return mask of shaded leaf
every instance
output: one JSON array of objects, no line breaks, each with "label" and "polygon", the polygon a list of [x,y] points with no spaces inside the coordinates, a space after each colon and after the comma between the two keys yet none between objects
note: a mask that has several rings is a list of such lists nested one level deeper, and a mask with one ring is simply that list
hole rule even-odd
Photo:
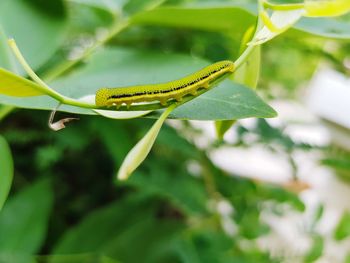
[{"label": "shaded leaf", "polygon": [[[241,84],[253,89],[256,89],[258,82],[260,74],[261,56],[261,50],[260,46],[255,46],[245,61],[234,73],[233,77],[234,81]],[[216,121],[215,126],[218,139],[222,140],[225,134],[234,124],[237,120],[229,120],[225,121]],[[250,40],[254,31],[254,27],[248,29],[244,37],[241,46],[242,53],[247,48],[247,44]]]},{"label": "shaded leaf", "polygon": [[219,7],[221,6],[215,7],[212,6],[208,7],[168,7],[158,8],[151,11],[138,14],[132,19],[132,23],[142,25],[155,25],[197,29],[211,31],[219,31],[242,36],[248,27],[254,24],[255,20],[249,13],[249,12],[239,7]]},{"label": "shaded leaf", "polygon": [[157,256],[161,251],[162,246],[167,246],[167,242],[174,233],[178,232],[181,228],[182,223],[171,220],[166,221],[156,216],[157,212],[158,203],[144,195],[135,195],[113,203],[108,206],[95,211],[88,216],[79,224],[66,233],[54,250],[54,254],[64,254],[92,252],[104,254],[112,258],[125,262],[140,262],[140,258],[144,262],[157,262],[153,257]]},{"label": "shaded leaf", "polygon": [[339,21],[335,19],[329,18],[302,18],[294,27],[294,28],[304,32],[319,36],[328,38],[341,39],[350,39],[350,23],[345,21]]},{"label": "shaded leaf", "polygon": [[126,180],[137,167],[142,163],[149,153],[164,122],[167,117],[173,110],[175,105],[168,108],[164,111],[160,117],[146,134],[130,151],[125,158],[118,172],[117,177],[120,180]]},{"label": "shaded leaf", "polygon": [[11,152],[9,147],[7,143],[4,138],[0,136],[0,212],[6,200],[11,187],[12,182],[13,178],[13,162]]},{"label": "shaded leaf", "polygon": [[[51,57],[61,44],[66,30],[66,19],[63,1],[59,0],[54,0],[49,2],[37,0],[27,1],[29,0],[2,0],[0,3],[0,22],[7,37],[11,37],[15,38],[20,48],[31,66],[36,69]],[[6,45],[6,43],[2,43],[1,45]]]},{"label": "shaded leaf", "polygon": [[24,254],[32,254],[37,253],[43,242],[45,237],[48,223],[48,221],[53,199],[49,181],[43,180],[29,186],[21,192],[9,199],[0,214],[0,254],[13,254],[17,255]]}]

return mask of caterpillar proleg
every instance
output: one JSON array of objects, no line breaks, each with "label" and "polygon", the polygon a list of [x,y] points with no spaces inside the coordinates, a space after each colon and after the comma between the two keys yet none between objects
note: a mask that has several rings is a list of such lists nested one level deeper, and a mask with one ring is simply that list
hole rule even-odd
[{"label": "caterpillar proleg", "polygon": [[183,97],[190,94],[194,96],[196,95],[199,89],[208,89],[212,83],[216,81],[225,75],[234,72],[235,67],[233,62],[228,60],[217,62],[183,78],[174,81],[158,84],[134,86],[115,88],[102,88],[97,91],[95,100],[96,106],[101,107],[108,106],[106,107],[114,106],[119,107],[123,104],[129,106],[133,103],[159,101],[161,105],[166,106],[168,101],[171,100],[181,101]]}]

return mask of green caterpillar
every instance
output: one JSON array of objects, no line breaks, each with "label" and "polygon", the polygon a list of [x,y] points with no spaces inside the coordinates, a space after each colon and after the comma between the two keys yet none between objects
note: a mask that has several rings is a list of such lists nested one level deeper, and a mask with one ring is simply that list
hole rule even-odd
[{"label": "green caterpillar", "polygon": [[190,94],[194,96],[196,95],[199,89],[208,89],[211,84],[215,82],[228,73],[234,72],[235,66],[233,62],[228,60],[217,62],[181,79],[165,83],[156,84],[124,87],[116,88],[102,88],[97,91],[95,99],[96,106],[103,107],[108,106],[106,107],[114,106],[119,107],[123,104],[129,106],[133,103],[159,101],[162,106],[166,106],[168,100],[172,100],[181,101],[183,97]]}]

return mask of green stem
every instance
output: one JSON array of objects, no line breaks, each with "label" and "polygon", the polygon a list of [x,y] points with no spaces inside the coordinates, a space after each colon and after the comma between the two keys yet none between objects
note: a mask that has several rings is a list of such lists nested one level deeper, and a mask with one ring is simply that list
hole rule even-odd
[{"label": "green stem", "polygon": [[[247,59],[253,51],[255,47],[254,45],[248,45],[248,46],[245,50],[234,63],[236,68],[236,70],[244,64]],[[259,15],[258,18],[254,35],[253,35],[252,39],[254,39],[254,38],[258,32],[262,29],[263,25],[262,19]],[[260,0],[259,0],[258,5],[258,13],[262,12],[264,9],[263,4],[264,2]]]},{"label": "green stem", "polygon": [[90,56],[95,50],[106,43],[130,25],[130,20],[124,19],[126,20],[119,21],[114,23],[108,34],[101,39],[96,42],[93,46],[85,50],[83,54],[78,58],[74,60],[70,60],[63,63],[47,74],[42,78],[46,80],[45,81],[49,82],[58,77],[72,68],[78,63],[83,60]]}]

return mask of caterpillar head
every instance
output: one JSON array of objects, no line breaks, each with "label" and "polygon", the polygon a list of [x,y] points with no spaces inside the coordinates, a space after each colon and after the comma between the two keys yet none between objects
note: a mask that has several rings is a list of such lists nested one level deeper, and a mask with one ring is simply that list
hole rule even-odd
[{"label": "caterpillar head", "polygon": [[100,88],[96,93],[95,102],[96,106],[100,107],[107,106],[108,106],[108,99],[110,92],[108,88]]}]

